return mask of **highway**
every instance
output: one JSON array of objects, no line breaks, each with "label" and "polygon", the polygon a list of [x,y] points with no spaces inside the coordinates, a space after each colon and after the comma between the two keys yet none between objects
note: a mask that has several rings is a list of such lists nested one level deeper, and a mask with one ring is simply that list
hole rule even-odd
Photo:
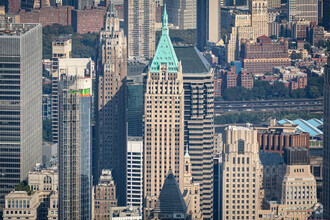
[{"label": "highway", "polygon": [[314,112],[318,112],[323,111],[323,98],[318,99],[294,99],[272,100],[264,100],[242,101],[214,101],[214,110],[216,115],[222,114],[228,112],[239,112],[246,111],[244,112],[259,111],[279,111],[292,110],[290,111],[297,110],[302,110]]}]

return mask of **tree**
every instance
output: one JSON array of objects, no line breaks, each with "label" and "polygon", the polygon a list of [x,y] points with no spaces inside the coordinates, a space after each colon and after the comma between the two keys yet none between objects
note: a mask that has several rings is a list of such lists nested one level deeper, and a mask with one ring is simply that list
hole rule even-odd
[{"label": "tree", "polygon": [[317,98],[321,96],[320,91],[319,93],[318,87],[314,86],[310,86],[307,92],[308,99],[309,98]]},{"label": "tree", "polygon": [[27,183],[26,181],[24,181],[20,182],[15,188],[15,191],[25,191],[29,194],[27,195],[31,195],[32,192],[30,187]]}]

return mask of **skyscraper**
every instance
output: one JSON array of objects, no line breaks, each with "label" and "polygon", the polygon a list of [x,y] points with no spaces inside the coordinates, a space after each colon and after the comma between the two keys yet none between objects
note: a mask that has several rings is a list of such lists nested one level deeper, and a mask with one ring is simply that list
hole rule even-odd
[{"label": "skyscraper", "polygon": [[95,217],[91,219],[100,220],[106,220],[110,219],[110,215],[112,207],[117,207],[116,190],[116,186],[114,181],[112,177],[111,170],[102,170],[102,173],[99,180],[98,184],[94,188],[94,200],[93,204],[95,207],[94,216]]},{"label": "skyscraper", "polygon": [[200,51],[204,51],[207,42],[217,42],[220,40],[221,34],[221,2],[218,0],[197,0],[197,47]]},{"label": "skyscraper", "polygon": [[212,219],[213,207],[213,132],[214,126],[213,115],[214,111],[213,70],[205,59],[195,47],[190,46],[190,47],[181,46],[174,48],[179,60],[181,60],[182,66],[184,92],[185,96],[184,115],[184,136],[185,146],[189,146],[189,153],[191,158],[192,170],[192,175],[194,182],[200,184],[200,203],[203,219]]},{"label": "skyscraper", "polygon": [[98,86],[97,93],[97,100],[96,129],[97,145],[95,151],[95,169],[94,175],[97,179],[102,169],[111,169],[116,184],[117,196],[119,205],[125,205],[126,195],[126,106],[126,79],[127,67],[126,38],[123,31],[119,26],[119,20],[112,5],[110,5],[106,13],[104,29],[100,32],[99,51],[97,61],[97,82]]},{"label": "skyscraper", "polygon": [[222,219],[258,219],[259,201],[259,190],[260,186],[259,179],[260,181],[259,174],[261,167],[259,159],[259,151],[257,139],[257,131],[252,128],[231,126],[226,129],[226,136],[223,156],[222,181]]},{"label": "skyscraper", "polygon": [[125,16],[125,34],[127,37],[128,57],[139,57],[148,59],[152,58],[155,52],[155,33],[156,11],[156,6],[154,0],[138,0],[140,1],[132,0],[124,0]]},{"label": "skyscraper", "polygon": [[0,23],[0,94],[0,190],[0,213],[4,207],[4,196],[10,192],[20,182],[26,179],[29,171],[33,169],[36,163],[42,162],[42,157],[41,153],[42,149],[42,28],[40,24],[8,24]]},{"label": "skyscraper", "polygon": [[59,112],[58,97],[58,88],[59,74],[57,70],[58,68],[58,59],[64,59],[69,58],[71,57],[72,45],[71,35],[66,35],[68,36],[61,36],[53,41],[52,44],[52,95],[51,106],[52,112],[51,110],[52,124],[52,134],[53,142],[56,143],[58,142],[58,132],[59,127],[58,116]]},{"label": "skyscraper", "polygon": [[128,136],[141,137],[143,136],[143,82],[143,78],[142,74],[137,76],[128,76],[127,79],[127,123],[128,129],[127,127]]},{"label": "skyscraper", "polygon": [[144,81],[145,92],[144,97],[144,194],[146,207],[145,208],[145,215],[149,216],[151,211],[154,207],[166,178],[169,170],[172,170],[178,182],[179,188],[183,192],[184,153],[184,98],[183,81],[181,64],[178,60],[169,36],[168,19],[165,6],[162,18],[162,28],[161,35],[156,52]]},{"label": "skyscraper", "polygon": [[326,31],[330,31],[330,12],[329,14],[330,8],[330,0],[323,0],[323,25]]},{"label": "skyscraper", "polygon": [[143,200],[143,137],[128,137],[127,152],[127,206],[138,208],[142,210]]},{"label": "skyscraper", "polygon": [[[61,76],[59,84],[59,105],[60,109],[59,114],[59,148],[58,152],[59,160],[59,219],[70,220],[91,219],[92,215],[92,160],[91,156],[92,152],[92,81],[92,75],[88,68],[73,74],[67,73]],[[66,68],[69,71],[73,69]]]},{"label": "skyscraper", "polygon": [[302,20],[314,22],[318,23],[318,0],[291,0],[287,2],[288,12],[288,21],[299,20],[303,19]]},{"label": "skyscraper", "polygon": [[197,22],[196,15],[196,10],[197,1],[195,0],[166,0],[162,1],[167,5],[167,10],[169,19],[169,23],[170,23],[182,30],[187,29],[195,29],[196,27],[196,20]]},{"label": "skyscraper", "polygon": [[326,67],[324,77],[325,75],[324,86],[324,139],[323,160],[323,196],[324,214],[324,218],[326,219],[330,219],[330,59],[328,56],[328,59]]}]

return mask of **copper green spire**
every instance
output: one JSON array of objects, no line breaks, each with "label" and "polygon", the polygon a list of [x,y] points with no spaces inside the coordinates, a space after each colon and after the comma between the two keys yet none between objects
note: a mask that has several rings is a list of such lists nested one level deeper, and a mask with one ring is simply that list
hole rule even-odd
[{"label": "copper green spire", "polygon": [[161,34],[155,54],[150,67],[150,72],[159,72],[160,63],[161,64],[167,64],[168,70],[168,72],[177,72],[178,70],[178,60],[169,36],[168,19],[167,13],[166,10],[166,3],[164,6],[164,11],[162,17],[162,29]]}]

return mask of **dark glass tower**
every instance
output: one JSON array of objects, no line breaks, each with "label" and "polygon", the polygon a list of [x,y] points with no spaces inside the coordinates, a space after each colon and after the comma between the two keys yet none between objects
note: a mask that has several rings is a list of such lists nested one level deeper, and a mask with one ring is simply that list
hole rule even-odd
[{"label": "dark glass tower", "polygon": [[323,26],[324,26],[326,31],[330,31],[330,0],[323,0]]}]

